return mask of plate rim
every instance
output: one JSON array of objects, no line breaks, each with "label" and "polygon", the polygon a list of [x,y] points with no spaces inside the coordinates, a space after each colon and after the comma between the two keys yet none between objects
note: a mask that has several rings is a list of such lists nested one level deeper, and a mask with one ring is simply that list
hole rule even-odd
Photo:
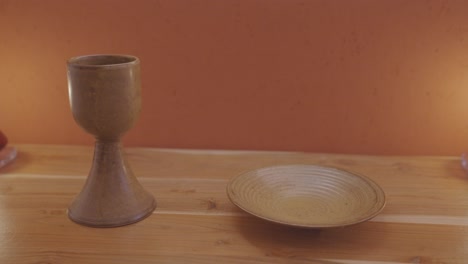
[{"label": "plate rim", "polygon": [[[307,164],[285,164],[283,165],[277,165],[261,167],[256,169],[244,171],[233,177],[229,181],[226,187],[226,192],[229,199],[233,204],[245,212],[261,219],[274,223],[294,227],[312,229],[322,229],[343,227],[350,226],[365,222],[375,217],[383,211],[387,203],[387,198],[385,192],[382,187],[373,180],[366,176],[349,170],[327,165]],[[333,170],[346,173],[355,177],[357,177],[368,183],[375,192],[379,192],[382,196],[382,205],[376,211],[357,221],[350,221],[349,223],[341,224],[300,224],[269,218],[247,209],[241,204],[238,203],[232,196],[231,192],[233,183],[239,178],[246,174],[256,172],[264,169],[287,168],[293,168],[295,167],[309,167]]]}]

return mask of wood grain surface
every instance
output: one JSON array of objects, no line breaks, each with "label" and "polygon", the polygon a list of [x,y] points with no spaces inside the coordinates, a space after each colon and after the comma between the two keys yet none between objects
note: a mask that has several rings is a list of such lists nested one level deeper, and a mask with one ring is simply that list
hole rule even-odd
[{"label": "wood grain surface", "polygon": [[[0,263],[201,263],[323,263],[361,264],[440,263],[468,263],[468,178],[461,168],[459,157],[421,157],[340,155],[282,152],[184,150],[131,148],[126,151],[131,166],[142,184],[155,196],[158,206],[152,216],[136,224],[117,228],[91,228],[78,225],[67,219],[66,208],[84,184],[92,159],[92,148],[79,146],[18,145],[18,160],[0,170]],[[225,191],[228,180],[242,172],[267,166],[285,164],[315,164],[333,166],[365,175],[379,184],[387,194],[387,205],[382,213],[370,221],[356,225],[319,231],[293,228],[267,222],[244,213],[230,202]]]}]

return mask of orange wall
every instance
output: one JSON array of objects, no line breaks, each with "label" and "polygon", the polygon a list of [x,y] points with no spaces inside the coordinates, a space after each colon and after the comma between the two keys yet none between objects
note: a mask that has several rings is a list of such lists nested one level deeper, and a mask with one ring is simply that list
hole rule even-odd
[{"label": "orange wall", "polygon": [[71,56],[100,53],[123,53],[137,55],[142,60],[143,112],[135,128],[124,137],[126,146],[197,148],[298,150],[325,152],[376,154],[442,154],[457,155],[468,147],[468,1],[394,0],[222,0],[164,0],[160,1],[108,0],[40,0],[8,1],[0,0],[0,127],[14,143],[90,144],[94,141],[74,123],[68,105],[65,61]]}]

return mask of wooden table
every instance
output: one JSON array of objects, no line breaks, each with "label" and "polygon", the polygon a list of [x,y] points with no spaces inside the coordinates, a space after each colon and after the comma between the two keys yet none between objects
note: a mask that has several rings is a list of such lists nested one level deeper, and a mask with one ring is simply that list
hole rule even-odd
[{"label": "wooden table", "polygon": [[[119,228],[99,229],[81,226],[67,219],[66,209],[71,200],[81,189],[90,166],[93,148],[74,146],[18,145],[19,155],[16,162],[0,169],[0,264],[38,263],[296,263],[366,263],[386,264],[407,263],[468,263],[468,178],[460,167],[459,157],[403,157],[338,155],[283,152],[210,151],[136,148],[126,150],[131,166],[141,182],[157,199],[158,207],[152,216],[136,224]],[[383,187],[387,195],[387,206],[379,216],[365,223],[347,227],[319,231],[292,228],[267,222],[248,215],[231,204],[224,191],[229,179],[243,171],[279,164],[317,164],[334,166],[367,175]]]}]

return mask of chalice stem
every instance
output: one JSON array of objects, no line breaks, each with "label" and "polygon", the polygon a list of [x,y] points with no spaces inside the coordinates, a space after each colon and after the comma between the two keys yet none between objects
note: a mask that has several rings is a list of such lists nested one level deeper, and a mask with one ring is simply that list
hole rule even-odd
[{"label": "chalice stem", "polygon": [[87,185],[91,186],[88,188],[96,188],[105,198],[109,195],[113,196],[108,199],[117,199],[121,196],[114,196],[118,192],[128,192],[130,189],[129,185],[139,185],[136,179],[126,161],[125,157],[122,152],[121,142],[108,142],[96,141],[95,145],[93,162],[86,186]]},{"label": "chalice stem", "polygon": [[133,174],[127,163],[119,141],[113,142],[100,141],[98,140],[95,145],[94,157],[92,166],[86,182],[81,192],[75,199],[69,208],[69,216],[76,222],[90,226],[105,227],[119,226],[136,222],[151,214],[155,207],[155,202],[152,196],[145,191]]}]

